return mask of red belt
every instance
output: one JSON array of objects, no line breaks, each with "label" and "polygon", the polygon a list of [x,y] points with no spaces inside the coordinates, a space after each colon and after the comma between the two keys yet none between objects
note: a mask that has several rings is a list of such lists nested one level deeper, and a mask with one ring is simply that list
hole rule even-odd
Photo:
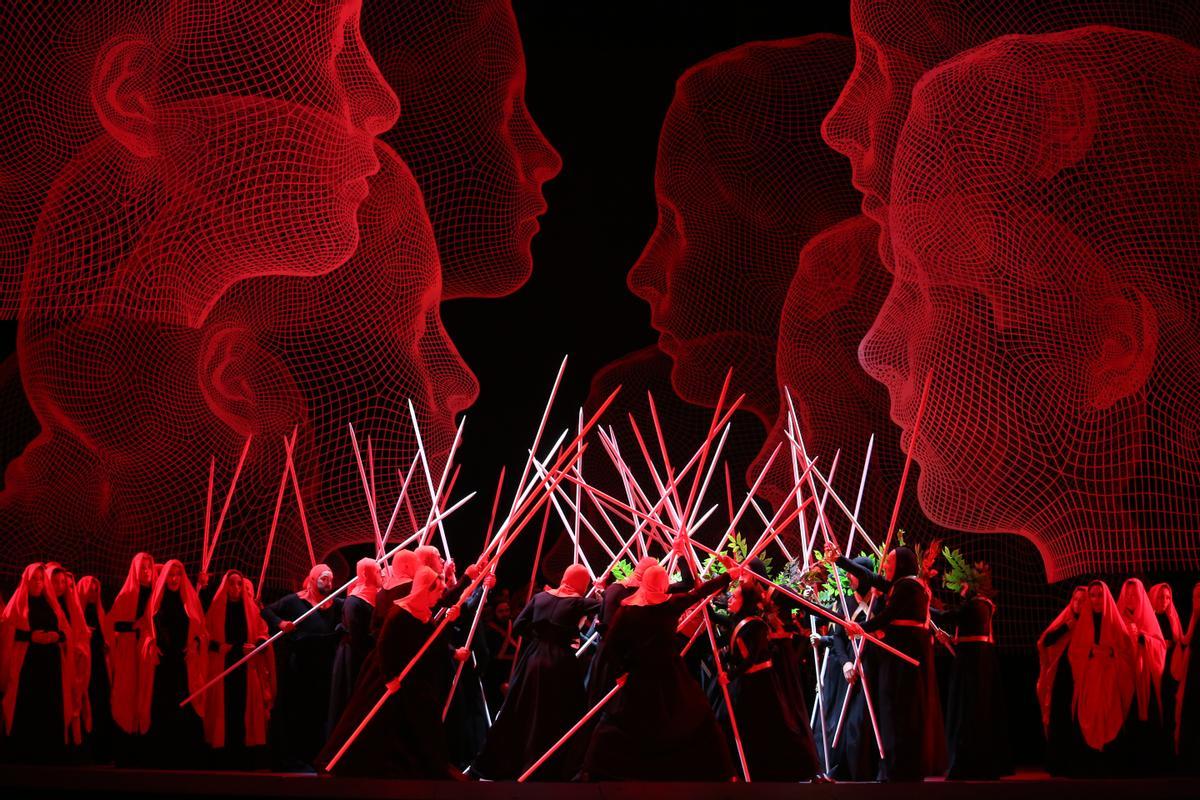
[{"label": "red belt", "polygon": [[761,662],[745,670],[743,674],[748,675],[768,669],[772,668],[773,664],[772,660],[766,660],[768,661]]},{"label": "red belt", "polygon": [[958,643],[970,643],[975,642],[992,644],[995,641],[991,635],[974,635],[970,636],[962,636],[956,637],[955,642]]},{"label": "red belt", "polygon": [[892,620],[887,624],[902,627],[910,627],[915,628],[928,629],[929,625],[927,622],[912,620]]}]

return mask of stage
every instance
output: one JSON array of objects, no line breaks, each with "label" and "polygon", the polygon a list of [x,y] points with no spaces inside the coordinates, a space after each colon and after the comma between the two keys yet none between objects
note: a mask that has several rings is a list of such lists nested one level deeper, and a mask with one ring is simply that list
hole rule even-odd
[{"label": "stage", "polygon": [[1019,796],[1024,800],[1063,800],[1070,797],[1127,798],[1135,794],[1156,800],[1200,797],[1200,779],[1093,780],[1053,779],[1043,772],[1028,771],[998,782],[971,782],[927,781],[919,785],[859,783],[814,784],[612,783],[578,784],[401,781],[321,777],[309,774],[196,771],[135,770],[94,767],[41,768],[8,766],[0,768],[0,782],[5,798],[26,797],[149,798],[153,797],[296,798],[392,798],[432,800],[440,798],[479,798],[483,800],[550,800],[568,795],[574,800],[638,800],[740,800],[752,798],[794,798],[800,794],[814,800],[872,798],[878,800],[918,796],[932,800],[986,800]]}]

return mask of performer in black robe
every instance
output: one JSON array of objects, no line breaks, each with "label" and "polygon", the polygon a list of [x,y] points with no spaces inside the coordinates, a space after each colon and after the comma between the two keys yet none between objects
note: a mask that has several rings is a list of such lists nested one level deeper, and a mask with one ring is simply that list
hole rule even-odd
[{"label": "performer in black robe", "polygon": [[946,712],[946,736],[949,759],[947,779],[994,780],[1013,772],[1005,705],[1007,701],[992,629],[992,620],[995,610],[994,602],[986,595],[989,585],[981,573],[977,585],[963,581],[961,592],[965,602],[956,608],[935,612],[938,624],[946,632],[937,634],[950,640],[950,630],[955,631],[952,641],[955,649]]},{"label": "performer in black robe", "polygon": [[0,646],[0,665],[8,672],[4,677],[5,691],[3,701],[7,759],[20,763],[48,764],[61,762],[65,758],[69,692],[68,683],[64,679],[65,658],[70,631],[66,617],[53,593],[43,564],[35,563],[24,569],[21,583],[5,608]]},{"label": "performer in black robe", "polygon": [[513,661],[516,648],[516,637],[513,632],[513,622],[510,602],[505,599],[499,599],[491,608],[487,618],[483,622],[483,634],[490,657],[483,673],[483,680],[488,706],[495,711],[502,706],[508,687],[508,680],[513,670]]},{"label": "performer in black robe", "polygon": [[93,761],[99,763],[110,763],[113,759],[113,747],[114,727],[111,710],[111,691],[109,657],[109,646],[106,636],[108,628],[102,603],[100,582],[94,576],[85,576],[78,582],[76,590],[89,632],[89,645],[91,654],[87,692],[87,702],[90,710],[91,726],[86,739],[87,756]]},{"label": "performer in black robe", "polygon": [[1166,772],[1174,772],[1176,765],[1174,742],[1176,727],[1177,697],[1179,682],[1176,673],[1182,674],[1180,662],[1182,655],[1180,647],[1183,637],[1182,625],[1175,605],[1171,586],[1166,583],[1159,583],[1149,589],[1149,597],[1166,644],[1165,666],[1161,679],[1161,690],[1162,724],[1169,744],[1159,759],[1162,770]]},{"label": "performer in black robe", "polygon": [[[578,641],[580,622],[600,610],[600,600],[585,597],[591,583],[586,568],[577,564],[568,567],[558,588],[540,592],[533,597],[514,623],[514,630],[524,641],[509,692],[488,735],[484,749],[472,767],[471,772],[489,780],[515,779],[562,736],[587,710],[583,666],[571,646]],[[534,774],[540,780],[568,780],[575,774],[567,759],[557,754]]]},{"label": "performer in black robe", "polygon": [[[813,779],[822,769],[807,716],[807,705],[793,660],[799,655],[790,649],[790,637],[773,639],[765,597],[754,584],[742,584],[734,593],[728,607],[734,626],[729,638],[730,696],[752,781],[804,781]],[[717,715],[729,722],[723,702]]]},{"label": "performer in black robe", "polygon": [[1165,715],[1162,704],[1161,690],[1163,674],[1167,667],[1167,643],[1144,585],[1140,579],[1130,578],[1123,583],[1116,603],[1134,646],[1135,701],[1131,706],[1124,726],[1113,747],[1128,754],[1123,774],[1140,777],[1164,773],[1169,767],[1170,738],[1164,724]]},{"label": "performer in black robe", "polygon": [[1074,678],[1070,660],[1065,656],[1078,621],[1087,603],[1087,587],[1075,587],[1068,605],[1043,633],[1038,642],[1040,668],[1037,690],[1046,739],[1046,768],[1051,775],[1067,777],[1081,775],[1085,744],[1072,710],[1074,695]]},{"label": "performer in black robe", "polygon": [[[449,761],[441,712],[445,697],[444,652],[446,645],[435,641],[415,664],[391,696],[334,767],[333,774],[412,779],[442,779],[462,777]],[[432,620],[433,611],[446,586],[435,570],[422,566],[416,571],[408,597],[396,602],[388,615],[374,651],[363,666],[358,685],[316,764],[324,769],[391,685],[420,651],[436,627]]]},{"label": "performer in black robe", "polygon": [[[691,675],[679,653],[676,632],[682,616],[690,607],[727,587],[734,576],[729,571],[684,594],[670,595],[668,573],[656,564],[645,571],[640,588],[626,599],[609,628],[607,645],[617,676],[626,675],[624,686],[609,700],[589,740],[580,777],[586,780],[729,780],[736,774],[723,734],[704,693]],[[728,569],[738,569],[732,559],[722,558]]]},{"label": "performer in black robe", "polygon": [[945,768],[945,741],[929,623],[930,590],[916,577],[919,566],[914,551],[900,546],[885,556],[883,576],[873,573],[843,556],[838,557],[837,564],[883,594],[885,602],[866,623],[851,623],[848,633],[884,631],[886,643],[920,661],[917,667],[869,643],[864,644],[863,658],[885,752],[877,778],[882,781],[919,781],[928,776],[941,774]]},{"label": "performer in black robe", "polygon": [[[271,718],[269,739],[276,768],[282,771],[308,771],[326,739],[331,679],[336,648],[341,637],[337,629],[342,617],[342,599],[327,597],[333,588],[333,573],[327,565],[319,564],[312,568],[300,592],[287,595],[261,610],[272,635],[280,629],[287,634],[276,642],[278,693]],[[297,625],[291,622],[315,606],[319,609]]]},{"label": "performer in black robe", "polygon": [[[484,693],[482,677],[490,661],[487,639],[479,627],[467,650],[467,640],[480,603],[483,599],[483,588],[481,584],[464,605],[462,615],[449,627],[450,639],[454,644],[456,654],[460,649],[469,655],[460,665],[454,665],[454,670],[461,669],[461,675],[445,715],[445,727],[447,731],[447,744],[452,764],[464,771],[483,749],[492,720],[492,713]],[[490,576],[484,581],[494,587],[494,577]],[[468,578],[471,571],[468,567]]]},{"label": "performer in black robe", "polygon": [[150,699],[150,725],[146,740],[149,750],[150,766],[159,768],[199,767],[204,756],[202,723],[196,705],[204,703],[203,696],[181,707],[180,703],[202,684],[208,656],[205,618],[198,596],[185,575],[183,565],[176,559],[165,564],[157,580],[149,609],[153,626],[150,662],[154,664]]},{"label": "performer in black robe", "polygon": [[1182,654],[1176,663],[1176,676],[1180,682],[1177,698],[1176,733],[1176,748],[1180,772],[1191,775],[1200,775],[1200,658],[1195,657],[1195,651],[1200,644],[1195,637],[1200,629],[1200,582],[1193,587],[1190,621],[1182,641]]},{"label": "performer in black robe", "polygon": [[[840,780],[873,781],[877,777],[879,765],[878,750],[861,681],[862,664],[855,671],[855,653],[850,640],[841,625],[831,625],[828,633],[817,638],[817,643],[826,648],[828,653],[822,688],[822,699],[825,717],[824,739],[820,738],[820,731],[814,731],[814,737],[820,754],[827,740],[830,753],[830,777]],[[846,602],[850,621],[861,623],[869,618],[870,585],[860,581],[855,574],[847,573]],[[863,570],[871,571],[870,559],[861,557],[853,559]],[[848,702],[840,738],[837,729],[843,706]],[[840,616],[844,613],[839,601],[830,610]]]},{"label": "performer in black robe", "polygon": [[342,621],[338,627],[341,637],[336,650],[331,681],[327,727],[330,732],[340,717],[353,692],[363,663],[376,644],[372,630],[377,601],[382,593],[381,585],[382,579],[378,565],[374,559],[368,557],[359,560],[356,566],[356,580],[342,606]]},{"label": "performer in black robe", "polygon": [[109,657],[111,669],[111,711],[115,727],[113,743],[114,759],[117,766],[144,766],[148,756],[145,738],[150,724],[148,703],[144,708],[139,698],[148,693],[147,685],[152,679],[152,670],[143,656],[143,645],[152,628],[149,609],[157,568],[152,556],[145,552],[134,555],[124,582],[105,618],[108,628],[106,635],[110,648]]}]

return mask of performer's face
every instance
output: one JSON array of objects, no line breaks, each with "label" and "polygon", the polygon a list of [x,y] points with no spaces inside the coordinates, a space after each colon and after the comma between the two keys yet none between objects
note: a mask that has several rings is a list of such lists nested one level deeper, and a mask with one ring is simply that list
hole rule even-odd
[{"label": "performer's face", "polygon": [[1081,587],[1075,589],[1071,596],[1070,605],[1072,612],[1077,615],[1082,613],[1085,600],[1087,597],[1087,590]]},{"label": "performer's face", "polygon": [[496,621],[502,623],[507,622],[510,617],[510,606],[506,603],[499,603],[494,610],[494,616]]},{"label": "performer's face", "polygon": [[1157,598],[1154,604],[1154,611],[1159,614],[1165,613],[1172,603],[1173,597],[1172,591],[1169,587],[1165,587],[1157,594]]},{"label": "performer's face", "polygon": [[148,559],[143,559],[140,563],[138,569],[138,580],[141,586],[148,587],[152,584],[154,577],[154,564]]},{"label": "performer's face", "polygon": [[1089,586],[1088,593],[1091,609],[1094,613],[1101,613],[1104,609],[1104,596],[1103,589],[1099,586]]},{"label": "performer's face", "polygon": [[320,573],[316,583],[318,591],[325,595],[329,594],[333,588],[333,576],[331,571],[326,570]]},{"label": "performer's face", "polygon": [[227,586],[226,588],[228,600],[237,601],[242,598],[243,590],[243,578],[237,574],[230,574],[227,579]]},{"label": "performer's face", "polygon": [[55,597],[62,597],[68,588],[68,579],[66,573],[61,570],[56,570],[52,576],[52,584]]},{"label": "performer's face", "polygon": [[39,569],[33,572],[29,579],[28,591],[30,596],[36,597],[40,597],[44,591],[45,583],[45,577],[44,570]]},{"label": "performer's face", "polygon": [[183,576],[183,570],[180,565],[175,564],[171,566],[166,579],[166,588],[172,591],[178,591],[181,585]]}]

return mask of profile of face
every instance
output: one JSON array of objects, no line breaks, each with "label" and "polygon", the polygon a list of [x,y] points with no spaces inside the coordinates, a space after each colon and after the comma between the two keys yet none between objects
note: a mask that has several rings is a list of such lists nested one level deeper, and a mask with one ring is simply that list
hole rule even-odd
[{"label": "profile of face", "polygon": [[851,70],[854,52],[846,38],[821,35],[743,45],[692,66],[679,80],[660,134],[655,179],[659,222],[627,279],[630,290],[650,305],[652,326],[660,333],[659,346],[674,360],[673,386],[684,400],[713,406],[729,368],[733,369],[735,394],[747,393],[746,407],[768,426],[774,423],[777,403],[774,374],[780,313],[802,248],[814,234],[854,214],[856,200],[845,164],[820,138],[819,124]]},{"label": "profile of face", "polygon": [[1047,33],[1098,24],[1166,33],[1194,43],[1200,30],[1200,14],[1195,4],[1182,0],[1149,0],[1131,3],[1124,0],[1090,0],[1086,4],[1067,0],[1013,0],[1000,4],[987,0],[958,0],[950,4],[929,0],[851,0],[850,16],[857,54],[854,69],[822,126],[826,141],[851,161],[854,185],[862,194],[862,211],[884,229],[879,241],[887,262],[887,233],[895,149],[908,112],[913,88],[926,71],[957,54],[1004,35]]},{"label": "profile of face", "polygon": [[46,580],[44,569],[39,568],[30,574],[28,580],[28,594],[33,597],[41,597],[45,588]]},{"label": "profile of face", "polygon": [[178,563],[173,563],[168,569],[165,581],[165,585],[167,589],[173,592],[177,592],[181,586],[184,576],[183,567]]},{"label": "profile of face", "polygon": [[[52,117],[72,119],[59,152],[75,152],[56,177],[23,287],[21,314],[27,316],[105,306],[114,311],[198,325],[219,295],[235,281],[259,274],[323,274],[345,262],[358,244],[357,212],[367,192],[367,178],[379,168],[373,151],[377,135],[394,123],[399,107],[360,36],[360,0],[286,0],[282,3],[176,0],[148,5],[106,0],[71,20],[73,25],[94,25],[108,34],[98,45],[93,34],[83,37],[88,46],[63,53],[89,80],[86,97],[79,91],[38,98]],[[21,28],[37,41],[45,12],[32,12]]]},{"label": "profile of face", "polygon": [[1099,613],[1103,612],[1105,606],[1104,599],[1104,592],[1103,587],[1096,585],[1090,585],[1088,589],[1088,596],[1091,609],[1093,613]]},{"label": "profile of face", "polygon": [[[823,474],[828,474],[834,454],[841,450],[833,486],[844,498],[856,488],[869,437],[890,431],[887,392],[863,370],[857,359],[857,346],[872,324],[887,293],[890,276],[881,266],[876,249],[878,226],[871,220],[858,214],[814,236],[802,250],[781,312],[775,370],[780,399],[777,417],[747,477],[757,475],[777,443],[786,454],[790,447],[786,436],[790,407],[794,407],[799,426],[799,440],[810,458],[818,457]],[[882,469],[876,471],[859,520],[870,531],[887,524],[893,492],[879,486],[899,473],[901,465],[890,448],[879,446],[872,450]],[[794,489],[790,458],[777,458],[759,492],[777,508]]]},{"label": "profile of face", "polygon": [[[1200,246],[1191,154],[1197,137],[1178,121],[1196,116],[1189,99],[1200,85],[1198,51],[1170,37],[1093,26],[1065,33],[999,39],[946,62],[919,82],[896,151],[890,217],[894,280],[877,318],[860,345],[860,363],[887,388],[907,451],[925,378],[932,373],[931,391],[913,458],[921,465],[918,493],[923,510],[939,525],[976,532],[1018,532],[1037,543],[1051,581],[1080,572],[1150,565],[1189,565],[1193,549],[1170,522],[1177,509],[1196,504],[1191,489],[1160,476],[1195,473],[1189,450],[1176,445],[1195,436],[1199,406],[1193,349],[1198,291],[1192,267]],[[1145,97],[1127,81],[1132,70],[1162,81],[1162,90]]]},{"label": "profile of face", "polygon": [[[112,574],[128,550],[168,547],[186,557],[199,545],[193,531],[203,530],[209,458],[217,456],[217,504],[247,436],[254,436],[216,556],[221,566],[250,570],[260,567],[265,539],[240,532],[269,530],[283,459],[282,439],[299,423],[294,461],[317,556],[373,538],[365,496],[346,425],[354,424],[365,467],[373,464],[381,528],[385,525],[417,450],[407,404],[412,401],[436,482],[453,439],[456,415],[475,400],[479,386],[442,326],[437,249],[416,181],[394,152],[381,145],[377,157],[382,167],[361,210],[363,237],[358,253],[341,268],[322,276],[263,276],[241,281],[224,293],[200,328],[94,315],[20,344],[27,394],[46,430],[10,471],[9,488],[25,486],[27,495],[54,489],[45,472],[76,462],[89,473],[79,483],[103,487],[104,497],[86,497],[78,490],[38,519],[36,529],[65,542],[73,541],[62,510],[79,501],[81,519],[101,506],[113,540],[89,553],[71,553],[72,563],[87,563]],[[310,562],[290,487],[268,573],[276,583],[308,568]],[[421,519],[429,505],[427,492],[408,493]],[[81,452],[61,453],[70,442],[84,442]]]},{"label": "profile of face", "polygon": [[562,161],[532,117],[525,101],[526,73],[524,51],[510,0],[414,0],[363,18],[363,35],[378,58],[381,72],[398,94],[403,113],[395,127],[383,137],[412,169],[424,194],[441,255],[443,274],[442,297],[496,297],[513,293],[528,280],[532,267],[530,244],[546,206],[541,187],[561,170]]},{"label": "profile of face", "polygon": [[496,604],[493,613],[495,619],[498,623],[505,624],[511,617],[511,610],[510,605],[506,602]]},{"label": "profile of face", "polygon": [[1072,612],[1076,615],[1082,614],[1084,603],[1088,600],[1089,594],[1089,590],[1084,587],[1077,587],[1073,592],[1070,601],[1070,607]]},{"label": "profile of face", "polygon": [[886,580],[890,581],[894,579],[896,566],[895,563],[895,552],[890,550],[884,558],[882,568],[883,575]]}]

